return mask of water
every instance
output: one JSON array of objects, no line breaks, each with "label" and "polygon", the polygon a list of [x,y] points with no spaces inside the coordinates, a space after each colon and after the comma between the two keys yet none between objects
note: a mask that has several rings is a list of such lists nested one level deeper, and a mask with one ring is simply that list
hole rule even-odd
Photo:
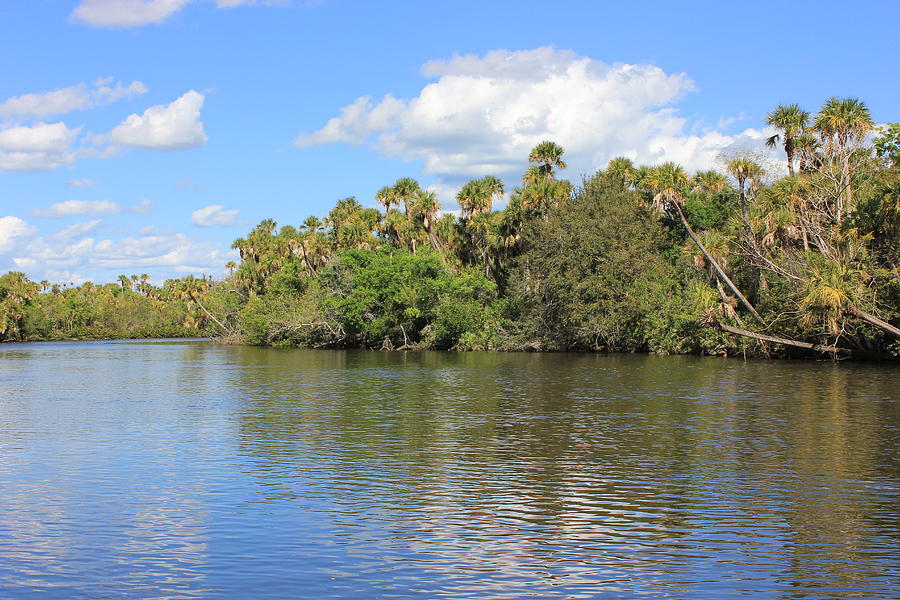
[{"label": "water", "polygon": [[180,342],[50,343],[0,346],[0,598],[761,598],[900,598],[900,370],[892,365],[773,362],[643,356],[341,352],[243,348]]}]

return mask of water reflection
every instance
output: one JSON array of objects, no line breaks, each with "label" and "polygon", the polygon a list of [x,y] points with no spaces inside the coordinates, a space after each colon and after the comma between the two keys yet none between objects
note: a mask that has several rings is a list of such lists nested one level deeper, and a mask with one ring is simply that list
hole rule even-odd
[{"label": "water reflection", "polygon": [[0,582],[18,591],[39,590],[64,597],[110,595],[184,597],[247,595],[258,597],[583,597],[726,598],[752,594],[763,598],[886,597],[900,595],[898,409],[895,367],[822,363],[748,362],[680,357],[582,355],[395,353],[256,349],[186,344],[46,344],[0,348],[0,483]]}]

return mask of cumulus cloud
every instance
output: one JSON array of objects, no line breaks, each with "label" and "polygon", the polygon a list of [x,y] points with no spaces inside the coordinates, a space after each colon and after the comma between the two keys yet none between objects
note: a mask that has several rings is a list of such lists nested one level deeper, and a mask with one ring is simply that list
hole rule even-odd
[{"label": "cumulus cloud", "polygon": [[200,117],[200,110],[204,102],[204,94],[191,90],[169,104],[151,106],[142,115],[132,114],[110,132],[109,139],[112,144],[164,151],[171,151],[202,147],[207,140]]},{"label": "cumulus cloud", "polygon": [[134,81],[127,85],[115,81],[111,78],[99,78],[91,84],[81,83],[51,91],[38,93],[31,93],[9,98],[0,105],[0,118],[6,119],[17,117],[40,118],[108,104],[124,98],[131,98],[148,92],[146,87],[141,81]]},{"label": "cumulus cloud", "polygon": [[68,128],[64,123],[39,123],[29,126],[16,126],[0,129],[0,171],[41,171],[50,170],[75,161],[75,155],[72,146],[80,130]]},{"label": "cumulus cloud", "polygon": [[24,239],[29,237],[35,232],[35,228],[29,225],[23,220],[14,216],[5,216],[0,219],[0,252],[6,252],[15,248],[21,244]]},{"label": "cumulus cloud", "polygon": [[[199,0],[82,0],[70,16],[73,20],[90,26],[106,28],[126,28],[161,23],[180,11],[187,5]],[[217,8],[232,8],[243,5],[264,4],[269,5],[285,3],[272,0],[261,2],[257,0],[214,0]]]},{"label": "cumulus cloud", "polygon": [[714,165],[719,154],[734,143],[735,137],[679,116],[675,106],[683,96],[696,90],[692,81],[684,73],[667,73],[653,64],[609,64],[565,50],[544,47],[520,51],[495,50],[482,56],[469,55],[428,62],[422,68],[423,75],[434,80],[423,87],[416,97],[402,100],[389,95],[377,102],[363,95],[316,131],[298,136],[294,145],[306,147],[337,143],[368,144],[389,157],[422,162],[424,172],[452,181],[491,173],[507,177],[521,173],[529,151],[539,141],[550,138],[565,147],[570,179],[603,167],[610,158],[622,155],[647,165],[674,160],[693,170]]},{"label": "cumulus cloud", "polygon": [[238,209],[227,210],[221,205],[211,205],[192,212],[191,220],[194,225],[202,227],[219,226],[231,226],[239,224],[237,220],[239,212]]}]

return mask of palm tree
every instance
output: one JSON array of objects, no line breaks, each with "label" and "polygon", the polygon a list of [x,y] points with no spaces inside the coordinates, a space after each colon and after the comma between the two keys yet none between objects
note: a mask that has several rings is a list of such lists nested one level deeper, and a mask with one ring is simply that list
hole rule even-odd
[{"label": "palm tree", "polygon": [[793,143],[794,152],[799,158],[798,165],[800,173],[809,173],[819,161],[818,153],[821,145],[814,135],[807,131],[796,137]]},{"label": "palm tree", "polygon": [[774,127],[778,132],[766,140],[766,145],[773,148],[780,140],[786,153],[789,175],[795,174],[793,166],[795,149],[795,139],[804,133],[808,125],[810,115],[796,104],[789,105],[779,105],[767,116],[766,123]]},{"label": "palm tree", "polygon": [[760,165],[748,158],[736,158],[727,163],[726,168],[731,175],[738,181],[740,196],[740,201],[742,212],[742,219],[744,223],[749,242],[755,246],[755,240],[750,222],[749,213],[749,207],[746,192],[747,183],[749,182],[749,189],[754,192],[765,172]]},{"label": "palm tree", "polygon": [[746,204],[747,200],[746,195],[746,185],[748,182],[751,190],[758,186],[761,179],[764,174],[764,170],[759,164],[748,158],[736,158],[727,163],[726,168],[731,175],[737,180],[740,194],[740,200],[742,204]]},{"label": "palm tree", "polygon": [[857,99],[831,97],[823,106],[815,118],[814,125],[823,142],[826,154],[832,157],[840,157],[842,172],[842,193],[836,201],[836,220],[839,224],[851,206],[852,200],[850,161],[853,149],[857,147],[874,127],[870,112],[864,103]]},{"label": "palm tree", "polygon": [[481,179],[484,195],[480,198],[480,202],[476,208],[476,212],[491,212],[494,199],[502,199],[505,191],[503,182],[499,179],[491,175],[487,175]]},{"label": "palm tree", "polygon": [[415,180],[409,177],[400,179],[393,185],[394,202],[399,206],[402,201],[405,213],[409,218],[410,212],[410,205],[415,197],[421,190],[421,185]]},{"label": "palm tree", "polygon": [[833,97],[826,101],[815,118],[814,126],[826,144],[826,151],[830,150],[829,146],[834,147],[844,147],[861,142],[864,138],[875,126],[870,113],[864,102],[854,98],[844,98],[840,99]]},{"label": "palm tree", "polygon": [[441,207],[436,194],[432,191],[421,191],[416,195],[415,202],[415,210],[417,215],[422,217],[422,222],[423,228],[433,247],[437,252],[443,255],[443,252],[439,242],[433,234],[432,227],[433,220],[440,211]]},{"label": "palm tree", "polygon": [[547,178],[547,173],[539,166],[532,165],[527,168],[522,178],[522,184],[525,186],[533,185]]},{"label": "palm tree", "polygon": [[807,179],[800,176],[789,176],[778,181],[768,189],[767,195],[779,205],[785,207],[799,226],[804,250],[809,250],[809,232],[807,208],[807,197],[810,192],[810,185]]},{"label": "palm tree", "polygon": [[636,170],[632,160],[625,157],[615,157],[608,162],[606,170],[604,172],[604,177],[608,180],[613,181],[623,189],[627,189],[634,185],[635,181]]},{"label": "palm tree", "polygon": [[725,190],[728,186],[728,182],[725,176],[718,172],[713,170],[697,172],[692,179],[693,183],[692,191],[696,192],[713,193],[719,193]]},{"label": "palm tree", "polygon": [[460,188],[456,196],[457,203],[460,207],[462,220],[466,221],[474,214],[476,206],[480,204],[480,197],[483,192],[480,183],[481,180],[470,180]]},{"label": "palm tree", "polygon": [[541,142],[532,149],[528,158],[529,162],[537,163],[539,168],[547,178],[553,178],[553,168],[565,169],[568,165],[561,159],[564,152],[563,148],[554,142],[545,140]]},{"label": "palm tree", "polygon": [[397,198],[393,187],[389,186],[384,186],[375,194],[375,200],[384,207],[385,215],[390,209],[391,205],[396,202]]}]

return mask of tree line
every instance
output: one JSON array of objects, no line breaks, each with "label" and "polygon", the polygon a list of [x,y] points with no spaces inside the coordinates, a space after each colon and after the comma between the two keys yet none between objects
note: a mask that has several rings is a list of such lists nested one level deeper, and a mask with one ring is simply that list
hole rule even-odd
[{"label": "tree line", "polygon": [[[471,180],[456,193],[459,215],[442,211],[436,195],[408,177],[376,192],[374,209],[353,198],[341,199],[325,217],[309,216],[298,228],[266,219],[233,244],[241,259],[226,265],[228,276],[222,281],[183,279],[166,283],[167,299],[156,299],[125,283],[101,287],[120,300],[133,295],[148,303],[127,305],[129,311],[170,310],[183,330],[199,331],[238,343],[322,347],[631,351],[759,356],[900,356],[900,124],[877,129],[864,102],[831,97],[814,115],[795,105],[778,105],[766,119],[776,133],[765,142],[784,151],[787,175],[778,177],[750,155],[723,159],[723,169],[689,173],[678,164],[638,165],[620,156],[576,185],[558,176],[566,167],[563,148],[549,140],[533,148],[518,186],[509,191],[494,175]],[[11,284],[0,283],[0,310],[7,311],[6,339],[29,336],[27,305],[33,313],[62,314],[48,298],[75,294],[74,290],[34,292],[28,299]],[[35,338],[72,328],[58,318]],[[21,274],[7,274],[8,281],[25,281]]]}]

